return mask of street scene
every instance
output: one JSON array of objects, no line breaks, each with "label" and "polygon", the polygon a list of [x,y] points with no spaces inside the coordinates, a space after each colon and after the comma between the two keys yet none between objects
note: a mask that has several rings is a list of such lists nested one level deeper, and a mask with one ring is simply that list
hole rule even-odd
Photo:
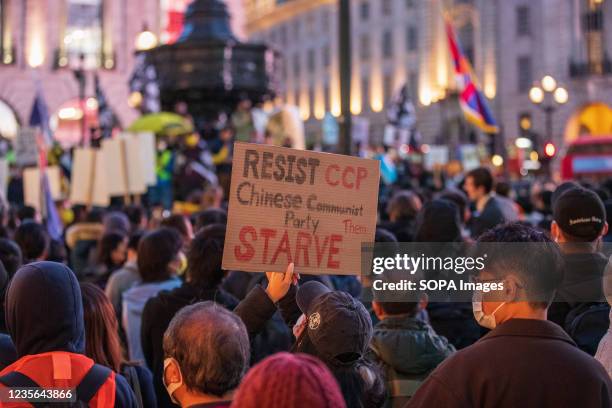
[{"label": "street scene", "polygon": [[612,233],[608,220],[612,220],[612,0],[0,0],[0,406],[344,408],[447,407],[612,407]]}]

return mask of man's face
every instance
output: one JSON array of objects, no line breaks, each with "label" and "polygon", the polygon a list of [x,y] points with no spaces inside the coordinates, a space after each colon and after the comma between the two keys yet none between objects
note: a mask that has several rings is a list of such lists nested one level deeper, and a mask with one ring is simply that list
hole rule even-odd
[{"label": "man's face", "polygon": [[482,197],[483,193],[482,192],[483,188],[482,187],[478,187],[475,185],[473,177],[469,176],[465,179],[464,188],[468,196],[471,201],[475,201]]}]

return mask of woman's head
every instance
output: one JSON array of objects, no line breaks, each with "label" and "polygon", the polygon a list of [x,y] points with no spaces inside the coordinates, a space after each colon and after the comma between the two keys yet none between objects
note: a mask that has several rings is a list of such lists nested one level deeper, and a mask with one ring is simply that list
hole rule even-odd
[{"label": "woman's head", "polygon": [[94,284],[88,283],[81,283],[81,291],[86,339],[85,340],[86,347],[85,354],[97,363],[108,367],[117,372],[120,370],[120,366],[123,360],[121,347],[118,335],[118,322],[112,305],[102,290]]},{"label": "woman's head", "polygon": [[203,228],[197,233],[191,244],[187,253],[188,266],[187,275],[189,282],[201,288],[213,288],[220,284],[225,274],[221,267],[222,261],[226,229],[224,224],[213,224]]},{"label": "woman's head", "polygon": [[168,228],[161,228],[146,234],[140,241],[138,248],[138,270],[143,282],[154,282],[167,280],[176,272],[180,264],[180,259],[179,255],[182,247],[182,240],[179,234],[176,230]]},{"label": "woman's head", "polygon": [[424,205],[417,217],[415,239],[416,242],[458,242],[462,240],[461,231],[461,225],[459,209],[453,202],[445,200],[435,199]]},{"label": "woman's head", "polygon": [[[319,360],[309,355],[301,354],[277,353],[265,359],[251,369],[243,380],[234,397],[231,407],[250,408],[266,407],[273,408],[328,407],[342,408],[346,406],[344,400],[337,383],[327,367]],[[283,392],[283,390],[291,390],[291,392]]]},{"label": "woman's head", "polygon": [[99,264],[102,264],[112,269],[119,267],[126,261],[127,255],[128,238],[120,232],[109,232],[104,234],[98,243],[97,256],[97,260]]},{"label": "woman's head", "polygon": [[401,220],[413,219],[421,208],[422,204],[421,200],[418,195],[410,191],[400,191],[393,196],[389,202],[386,208],[390,221],[395,222]]}]

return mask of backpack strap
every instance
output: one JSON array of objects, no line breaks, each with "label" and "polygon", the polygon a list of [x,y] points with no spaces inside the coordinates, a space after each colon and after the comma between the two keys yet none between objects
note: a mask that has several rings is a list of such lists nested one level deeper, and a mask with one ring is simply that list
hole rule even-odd
[{"label": "backpack strap", "polygon": [[[1,377],[0,378],[0,383],[4,385],[9,388],[38,388],[41,386],[26,375],[17,371],[13,371]],[[32,402],[28,403],[35,408],[43,407],[44,405],[42,403]]]},{"label": "backpack strap", "polygon": [[88,403],[95,395],[104,384],[111,374],[112,372],[110,369],[102,365],[94,364],[76,388],[76,392],[77,400]]}]

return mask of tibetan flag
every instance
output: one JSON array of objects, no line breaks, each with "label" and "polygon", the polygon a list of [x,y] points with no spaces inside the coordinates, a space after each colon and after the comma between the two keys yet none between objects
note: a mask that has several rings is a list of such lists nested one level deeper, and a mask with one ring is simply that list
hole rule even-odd
[{"label": "tibetan flag", "polygon": [[458,41],[451,23],[447,18],[446,23],[446,29],[449,47],[454,65],[459,94],[460,105],[468,121],[487,133],[498,133],[499,129],[484,96],[478,87],[477,80],[472,70],[470,63],[464,53]]}]

